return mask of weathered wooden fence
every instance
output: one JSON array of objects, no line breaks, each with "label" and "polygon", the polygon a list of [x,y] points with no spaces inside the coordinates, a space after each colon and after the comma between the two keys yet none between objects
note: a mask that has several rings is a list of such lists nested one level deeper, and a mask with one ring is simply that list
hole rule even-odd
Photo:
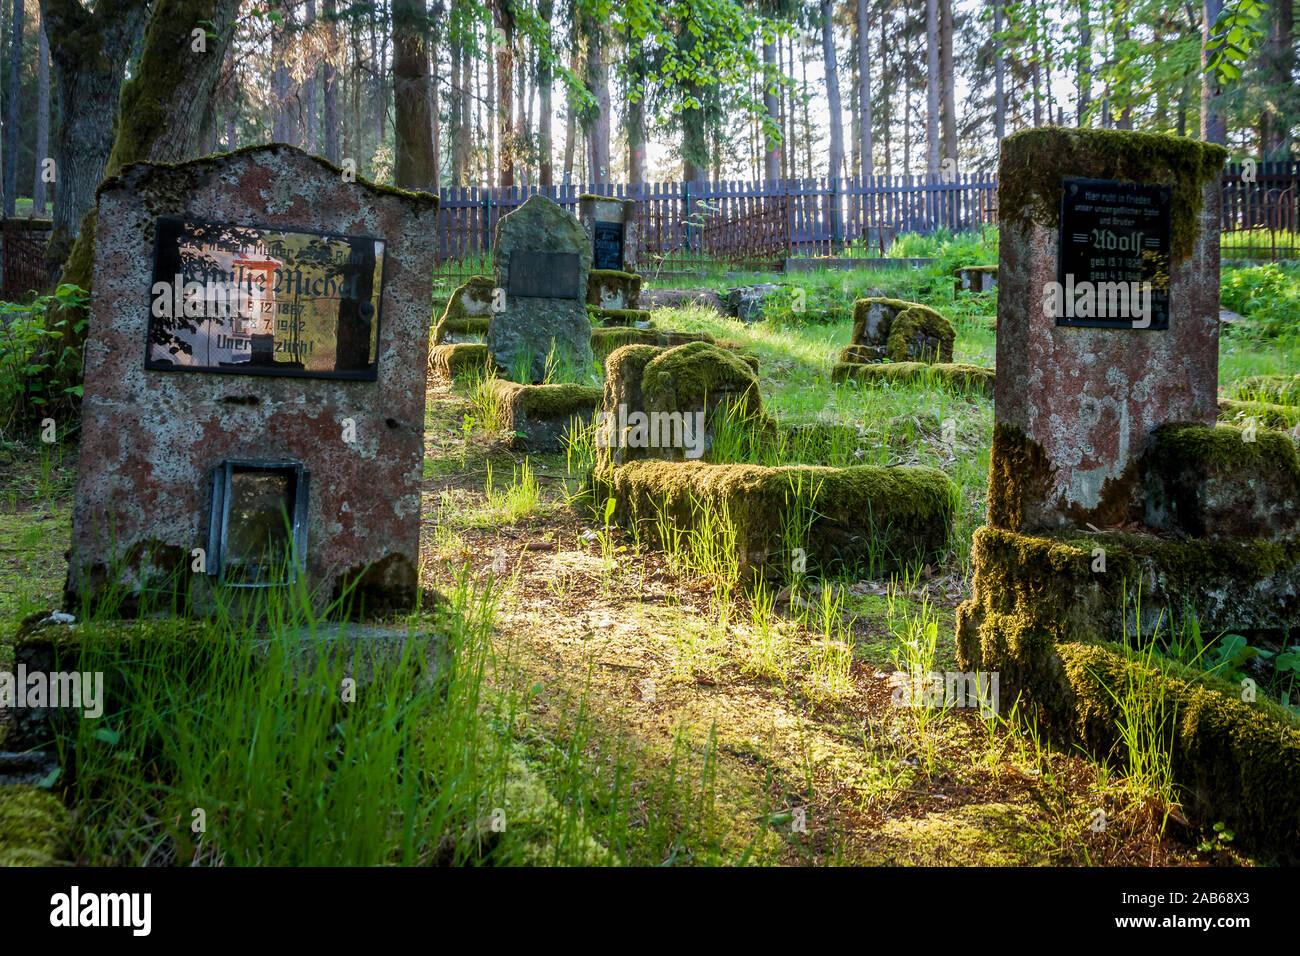
[{"label": "weathered wooden fence", "polygon": [[451,279],[491,270],[491,248],[497,222],[533,194],[542,193],[575,212],[579,195],[590,193],[635,199],[640,245],[640,267],[643,272],[671,272],[694,269],[711,262],[770,267],[791,256],[835,255],[880,230],[930,232],[942,227],[956,231],[996,221],[996,184],[992,176],[982,174],[945,177],[908,176],[786,180],[770,182],[651,183],[630,187],[624,184],[593,184],[519,188],[456,187],[440,189],[439,274]]},{"label": "weathered wooden fence", "polygon": [[1253,168],[1235,164],[1225,170],[1222,182],[1221,257],[1225,260],[1291,260],[1300,258],[1300,162],[1257,163]]},{"label": "weathered wooden fence", "polygon": [[25,299],[31,292],[41,293],[49,290],[49,281],[44,262],[45,248],[53,227],[51,220],[41,219],[6,218],[0,221],[0,298],[10,301]]}]

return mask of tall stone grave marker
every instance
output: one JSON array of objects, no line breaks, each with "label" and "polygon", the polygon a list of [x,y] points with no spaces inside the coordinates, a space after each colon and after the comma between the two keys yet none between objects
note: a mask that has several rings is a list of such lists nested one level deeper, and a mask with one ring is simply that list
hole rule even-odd
[{"label": "tall stone grave marker", "polygon": [[537,194],[500,220],[497,228],[495,258],[499,287],[505,291],[505,308],[492,314],[486,341],[497,367],[510,373],[528,362],[531,383],[543,381],[549,354],[585,372],[592,362],[591,325],[585,304],[593,248],[580,222],[548,197]]},{"label": "tall stone grave marker", "polygon": [[320,604],[355,584],[354,596],[369,611],[412,604],[417,586],[426,361],[434,247],[423,239],[437,229],[437,198],[345,180],[341,170],[289,146],[249,148],[174,166],[133,165],[99,189],[93,302],[86,348],[82,439],[67,593],[71,605],[121,587],[131,607],[145,591],[173,590],[199,609],[212,605],[217,589],[275,587],[302,576]]},{"label": "tall stone grave marker", "polygon": [[590,194],[579,196],[579,220],[591,238],[594,254],[592,269],[613,270],[633,273],[637,272],[638,250],[638,236],[634,201]]},{"label": "tall stone grave marker", "polygon": [[1140,495],[1137,462],[1158,425],[1171,422],[1215,423],[1217,411],[1220,173],[1226,154],[1221,147],[1180,138],[1140,133],[1054,129],[1020,132],[1002,141],[999,171],[1000,242],[995,433],[991,464],[989,525],[1016,531],[1116,525],[1130,519]]}]

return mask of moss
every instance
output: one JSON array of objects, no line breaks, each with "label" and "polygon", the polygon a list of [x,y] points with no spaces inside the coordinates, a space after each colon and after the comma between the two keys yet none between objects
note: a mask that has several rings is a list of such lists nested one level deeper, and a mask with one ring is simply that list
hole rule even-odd
[{"label": "moss", "polygon": [[1146,469],[1167,478],[1189,467],[1219,477],[1255,472],[1282,472],[1300,489],[1300,457],[1290,439],[1282,433],[1266,429],[1256,431],[1253,441],[1245,441],[1243,428],[1229,425],[1208,426],[1195,423],[1170,423],[1155,428],[1143,457]]},{"label": "moss", "polygon": [[741,565],[752,573],[783,557],[782,517],[800,516],[812,523],[803,543],[810,561],[826,572],[836,565],[851,567],[872,562],[894,568],[916,560],[931,560],[945,551],[958,491],[944,473],[932,468],[867,466],[842,468],[812,466],[768,467],[754,465],[640,460],[614,468],[611,476],[617,519],[625,523],[641,522],[652,536],[661,509],[679,529],[694,526],[706,504],[730,517],[736,530],[736,547]]},{"label": "moss", "polygon": [[1002,140],[998,180],[999,218],[1006,226],[1026,232],[1033,223],[1052,230],[1058,228],[1063,179],[1070,178],[1093,178],[1169,185],[1171,189],[1171,257],[1174,265],[1190,256],[1199,233],[1198,219],[1202,207],[1204,186],[1218,179],[1227,156],[1225,147],[1177,136],[1109,130],[1042,128],[1017,132]]},{"label": "moss", "polygon": [[1266,402],[1223,399],[1219,403],[1219,420],[1225,424],[1235,424],[1244,426],[1247,419],[1253,419],[1257,427],[1284,431],[1293,429],[1300,425],[1300,405],[1276,404]]},{"label": "moss", "polygon": [[1110,647],[1071,641],[1056,648],[1070,705],[1059,716],[1069,720],[1059,735],[1078,742],[1099,757],[1124,756],[1125,745],[1119,730],[1124,719],[1113,693],[1129,687],[1142,688],[1141,699],[1146,706],[1163,706],[1169,715],[1171,770],[1185,812],[1192,821],[1205,826],[1221,821],[1235,832],[1237,845],[1275,856],[1280,863],[1300,861],[1300,793],[1293,784],[1300,776],[1300,732],[1293,718],[1275,706],[1241,701],[1240,688],[1227,688],[1178,668],[1153,668]]},{"label": "moss", "polygon": [[601,402],[602,391],[600,387],[569,383],[541,385],[525,385],[501,379],[491,379],[488,383],[497,407],[502,430],[510,447],[530,451],[561,451],[561,438],[574,420],[590,421]]},{"label": "moss", "polygon": [[902,386],[924,385],[938,387],[960,394],[978,394],[992,398],[995,386],[995,370],[968,364],[907,362],[869,363],[845,362],[836,363],[832,370],[831,381],[840,383],[852,381],[871,386],[893,385]]},{"label": "moss", "polygon": [[466,316],[461,318],[447,320],[445,327],[447,331],[465,333],[481,333],[485,334],[491,322],[491,318],[487,316]]},{"label": "moss", "polygon": [[870,864],[885,866],[913,865],[917,866],[990,867],[1045,865],[1050,863],[1051,844],[1039,831],[1042,825],[1035,822],[1041,810],[1030,801],[1023,804],[1005,803],[969,804],[915,818],[911,817],[889,819],[870,835]]},{"label": "moss", "polygon": [[959,278],[965,272],[977,272],[996,275],[999,267],[995,264],[989,265],[971,265],[963,266],[953,270],[953,276]]},{"label": "moss", "polygon": [[625,199],[613,196],[606,196],[588,193],[579,194],[578,203],[593,201],[600,202],[617,202],[625,205],[635,203],[635,200]]},{"label": "moss", "polygon": [[[258,152],[290,152],[306,157],[324,168],[341,181],[345,171],[319,155],[311,154],[291,145],[283,143],[260,143],[242,147],[226,152],[216,153],[179,163],[155,163],[133,162],[123,168],[117,176],[110,176],[100,183],[96,192],[97,197],[102,191],[115,185],[134,167],[147,165],[159,170],[182,170],[198,172],[205,166],[224,162],[232,157]],[[429,193],[408,190],[375,182],[357,174],[355,184],[363,186],[376,193],[400,198],[420,207],[436,209],[438,205],[438,196]]]},{"label": "moss", "polygon": [[650,361],[644,371],[641,386],[648,407],[667,410],[684,410],[703,407],[707,397],[725,391],[736,393],[737,400],[756,413],[761,406],[757,376],[749,365],[736,355],[702,340],[670,348]]},{"label": "moss", "polygon": [[1235,383],[1231,390],[1231,394],[1235,399],[1265,402],[1279,405],[1300,406],[1300,375],[1262,375],[1246,378]]},{"label": "moss", "polygon": [[995,423],[990,459],[988,502],[988,521],[991,526],[1016,531],[1023,526],[1027,510],[1032,502],[1045,500],[1052,486],[1053,467],[1041,445],[1031,439],[1019,427],[1003,423]]},{"label": "moss", "polygon": [[635,326],[639,323],[651,323],[651,312],[647,310],[635,309],[604,309],[589,305],[588,311],[593,322],[597,322],[605,326]]},{"label": "moss", "polygon": [[[1300,847],[1300,795],[1288,784],[1300,774],[1300,719],[1261,697],[1249,705],[1240,699],[1240,686],[1175,663],[1162,661],[1160,675],[1117,642],[1126,634],[1139,647],[1160,627],[1166,634],[1187,610],[1195,611],[1205,634],[1285,626],[1300,614],[1300,541],[1183,541],[1149,535],[1073,532],[1035,537],[983,526],[973,540],[974,597],[957,608],[957,643],[960,668],[1000,672],[1002,700],[1021,698],[1023,712],[1033,713],[1050,736],[1068,745],[1081,744],[1097,756],[1124,758],[1115,693],[1123,696],[1131,678],[1146,670],[1146,688],[1161,695],[1172,714],[1174,778],[1187,813],[1204,823],[1228,820],[1243,844],[1293,856]],[[1098,547],[1105,556],[1104,570],[1093,570]]]},{"label": "moss", "polygon": [[[893,362],[912,361],[919,357],[924,361],[951,363],[955,331],[949,321],[934,310],[911,308],[894,315],[885,349],[885,357]],[[930,352],[929,339],[937,340],[934,350]],[[921,356],[913,355],[919,349]]]},{"label": "moss", "polygon": [[65,861],[69,820],[67,810],[54,795],[45,790],[25,785],[21,786],[0,786],[0,867],[27,866],[53,866]]},{"label": "moss", "polygon": [[429,365],[430,370],[447,377],[453,377],[465,371],[482,370],[488,367],[490,355],[487,345],[478,343],[458,343],[446,345],[437,345],[430,349]]},{"label": "moss", "polygon": [[563,383],[540,385],[524,385],[504,380],[492,380],[491,387],[502,409],[515,418],[519,412],[530,418],[545,419],[570,416],[577,411],[589,410],[601,400],[602,388],[574,383]]}]

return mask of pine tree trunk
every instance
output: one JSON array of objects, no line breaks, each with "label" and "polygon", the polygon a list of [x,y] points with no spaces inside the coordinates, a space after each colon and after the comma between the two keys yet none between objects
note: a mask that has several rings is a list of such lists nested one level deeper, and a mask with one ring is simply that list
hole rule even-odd
[{"label": "pine tree trunk", "polygon": [[1091,99],[1091,61],[1092,39],[1089,0],[1079,0],[1079,48],[1076,61],[1077,123],[1078,127],[1085,127],[1087,112]]},{"label": "pine tree trunk", "polygon": [[937,175],[940,169],[940,92],[939,13],[939,0],[926,0],[927,77],[926,81],[927,99],[927,173],[931,176]]},{"label": "pine tree trunk", "polygon": [[880,30],[881,76],[881,93],[884,112],[881,125],[884,136],[884,162],[886,179],[892,176],[892,142],[893,100],[889,93],[889,77],[890,77],[887,42],[888,28],[888,7],[882,3],[881,7]]},{"label": "pine tree trunk", "polygon": [[486,76],[486,100],[484,107],[486,124],[483,128],[486,150],[485,185],[494,186],[494,175],[497,171],[496,160],[496,133],[497,129],[496,110],[496,90],[495,67],[496,57],[494,40],[489,31],[486,45],[487,53],[484,65]]},{"label": "pine tree trunk", "polygon": [[939,0],[940,10],[940,71],[942,139],[942,154],[944,158],[956,161],[958,153],[955,100],[955,76],[953,54],[953,25],[952,0]]},{"label": "pine tree trunk", "polygon": [[856,36],[858,56],[858,96],[860,175],[870,176],[874,171],[872,129],[873,121],[872,106],[869,21],[868,16],[868,0],[857,0],[857,31]]},{"label": "pine tree trunk", "polygon": [[829,113],[829,138],[828,175],[834,179],[843,176],[844,151],[842,117],[839,90],[837,60],[834,40],[833,5],[832,0],[821,0],[822,40],[826,93]]},{"label": "pine tree trunk", "polygon": [[774,131],[770,136],[765,130],[763,134],[764,156],[764,176],[769,182],[781,178],[781,146],[780,139],[774,132],[781,129],[780,106],[778,99],[778,87],[775,74],[779,72],[776,62],[776,46],[774,40],[764,39],[762,46],[763,69],[763,98],[765,118],[765,125]]},{"label": "pine tree trunk", "polygon": [[393,63],[395,119],[394,128],[394,185],[401,188],[426,190],[435,188],[428,66],[427,29],[424,0],[392,0],[393,37],[394,41]]},{"label": "pine tree trunk", "polygon": [[995,54],[994,59],[994,116],[995,138],[999,144],[1005,136],[1006,102],[1005,91],[1005,59],[1003,55],[1003,41],[996,36],[1003,30],[1003,0],[993,0],[993,25]]},{"label": "pine tree trunk", "polygon": [[[51,279],[57,278],[86,213],[95,206],[95,191],[104,175],[113,144],[113,112],[102,105],[117,103],[129,55],[144,26],[147,12],[146,0],[98,4],[92,13],[77,0],[42,0],[42,13],[50,50],[59,107],[53,147],[56,175],[53,192],[53,232],[45,259]],[[86,49],[95,50],[96,56],[85,56]]]},{"label": "pine tree trunk", "polygon": [[1280,156],[1288,142],[1288,116],[1294,121],[1297,109],[1297,91],[1292,78],[1296,58],[1294,12],[1294,0],[1275,0],[1269,4],[1267,41],[1262,52],[1263,78],[1266,84],[1266,101],[1260,117],[1260,143],[1262,159],[1267,162]]},{"label": "pine tree trunk", "polygon": [[[316,154],[318,149],[318,103],[317,68],[314,52],[308,56],[312,65],[301,87],[303,102],[304,147],[308,153]],[[307,0],[304,28],[312,31],[316,18],[316,0]]]},{"label": "pine tree trunk", "polygon": [[[103,175],[114,176],[127,165],[135,162],[178,163],[193,157],[196,144],[201,142],[206,111],[194,109],[194,104],[209,103],[219,78],[226,47],[233,33],[240,0],[155,0],[135,73],[121,88],[115,136]],[[62,280],[91,289],[96,219],[93,205],[84,217],[80,232],[64,267]],[[198,19],[214,23],[217,36],[208,36],[204,52],[192,51],[191,28]],[[61,394],[63,387],[81,379],[80,364],[74,370],[61,366],[71,380],[55,382],[46,394]],[[65,336],[59,346],[82,349],[84,332]],[[176,56],[180,49],[190,51],[188,56]],[[51,2],[45,9],[48,16],[53,6]]]},{"label": "pine tree trunk", "polygon": [[1202,111],[1201,140],[1208,142],[1222,144],[1226,142],[1226,124],[1221,105],[1221,93],[1215,76],[1207,69],[1209,55],[1204,49],[1209,40],[1213,25],[1222,11],[1223,4],[1222,0],[1204,0],[1203,7],[1202,40]]},{"label": "pine tree trunk", "polygon": [[25,8],[24,0],[13,0],[13,9],[11,27],[12,32],[9,53],[9,98],[6,125],[4,184],[4,212],[6,216],[15,216],[18,180],[17,176],[18,142],[22,132],[20,126],[21,106],[21,92],[20,71],[22,59],[23,31]]},{"label": "pine tree trunk", "polygon": [[35,154],[35,174],[33,186],[33,203],[34,215],[40,219],[46,215],[46,200],[45,159],[49,156],[50,91],[50,64],[48,40],[45,31],[45,25],[42,19],[38,33],[39,39],[38,60],[37,124]]},{"label": "pine tree trunk", "polygon": [[587,133],[590,177],[592,183],[606,183],[610,181],[610,98],[604,24],[596,17],[584,12],[582,19],[587,52],[586,63],[586,86],[595,99],[595,106],[584,125]]},{"label": "pine tree trunk", "polygon": [[496,73],[498,90],[496,115],[499,146],[499,185],[509,187],[514,185],[515,134],[513,110],[513,98],[515,27],[515,19],[511,0],[495,0],[493,7],[494,21],[502,35],[502,43],[496,53]]},{"label": "pine tree trunk", "polygon": [[[634,97],[630,91],[626,110],[625,131],[628,153],[627,163],[628,183],[633,186],[642,184],[645,180],[645,101],[639,91]],[[629,56],[629,85],[642,85],[646,79],[645,52],[638,41],[628,36]]]},{"label": "pine tree trunk", "polygon": [[322,12],[326,21],[325,34],[326,51],[322,69],[323,91],[323,112],[324,154],[326,159],[332,163],[338,164],[340,160],[337,59],[339,51],[336,20],[336,0],[322,0]]},{"label": "pine tree trunk", "polygon": [[[538,144],[539,162],[538,177],[541,186],[553,186],[553,113],[552,100],[553,68],[551,60],[552,51],[547,46],[538,53],[537,82],[539,96],[538,117]],[[553,0],[538,0],[538,16],[548,36],[552,35]]]}]

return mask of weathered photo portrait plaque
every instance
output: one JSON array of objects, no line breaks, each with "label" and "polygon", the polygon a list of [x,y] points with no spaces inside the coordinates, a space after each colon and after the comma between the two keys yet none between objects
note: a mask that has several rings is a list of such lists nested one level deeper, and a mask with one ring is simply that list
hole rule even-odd
[{"label": "weathered photo portrait plaque", "polygon": [[375,380],[385,244],[381,238],[252,227],[161,217],[156,222],[153,275],[150,296],[146,369]]},{"label": "weathered photo portrait plaque", "polygon": [[624,244],[624,224],[620,222],[596,221],[593,226],[593,269],[622,271],[624,266],[623,248]]},{"label": "weathered photo portrait plaque", "polygon": [[510,266],[508,295],[523,297],[575,299],[584,297],[585,291],[580,280],[580,267],[579,256],[574,253],[527,252],[514,252]]},{"label": "weathered photo portrait plaque", "polygon": [[1170,214],[1171,190],[1169,186],[1090,179],[1067,179],[1063,181],[1060,223],[1058,273],[1063,305],[1056,317],[1056,325],[1160,330],[1168,329],[1170,266]]}]

